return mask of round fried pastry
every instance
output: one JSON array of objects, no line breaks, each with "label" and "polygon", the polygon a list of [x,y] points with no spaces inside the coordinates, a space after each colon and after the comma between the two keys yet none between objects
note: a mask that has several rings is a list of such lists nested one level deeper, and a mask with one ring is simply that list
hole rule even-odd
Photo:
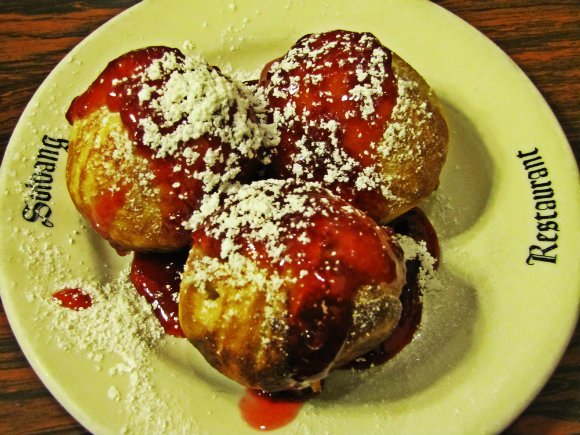
[{"label": "round fried pastry", "polygon": [[271,108],[271,117],[280,134],[280,142],[271,157],[270,176],[317,182],[362,210],[378,221],[387,222],[411,208],[437,188],[441,170],[447,154],[448,130],[437,98],[423,78],[410,66],[380,43],[372,34],[337,30],[304,36],[281,58],[269,63],[262,72],[259,91],[264,94]]},{"label": "round fried pastry", "polygon": [[359,356],[385,339],[398,323],[401,309],[399,298],[405,279],[405,267],[400,249],[394,241],[388,228],[379,226],[370,218],[327,190],[314,185],[278,180],[265,180],[241,187],[221,208],[205,218],[193,234],[193,244],[186,265],[180,290],[179,317],[184,333],[211,365],[225,375],[245,386],[269,392],[304,388],[324,378],[331,369]]},{"label": "round fried pastry", "polygon": [[179,249],[190,245],[190,234],[183,226],[193,212],[199,209],[205,197],[225,190],[237,182],[249,180],[255,173],[263,136],[250,99],[251,92],[243,84],[233,81],[199,57],[183,55],[179,50],[166,47],[150,47],[127,53],[112,61],[85,92],[73,101],[67,113],[71,128],[67,169],[67,186],[75,205],[97,231],[115,246],[124,250],[144,250],[165,251]]}]

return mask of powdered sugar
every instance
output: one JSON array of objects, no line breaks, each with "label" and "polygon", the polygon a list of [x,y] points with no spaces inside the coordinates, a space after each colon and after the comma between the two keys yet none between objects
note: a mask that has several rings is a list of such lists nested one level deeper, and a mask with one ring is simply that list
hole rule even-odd
[{"label": "powdered sugar", "polygon": [[[154,61],[144,72],[144,80],[151,81],[167,78],[160,87],[145,85],[138,94],[141,103],[148,102],[150,106],[163,121],[161,125],[150,117],[139,120],[144,131],[143,142],[156,150],[158,158],[176,154],[179,144],[198,139],[204,135],[216,136],[225,143],[235,146],[250,158],[261,145],[262,135],[258,125],[250,119],[248,101],[243,94],[249,94],[242,84],[227,78],[215,68],[209,67],[201,57],[189,55],[179,62],[175,52],[168,52],[160,59]],[[161,133],[160,128],[174,128],[173,131]]]},{"label": "powdered sugar", "polygon": [[262,242],[270,259],[279,261],[284,248],[280,240],[290,230],[297,233],[298,240],[307,240],[307,236],[301,232],[307,228],[309,224],[306,219],[290,223],[286,222],[288,217],[300,215],[306,218],[321,210],[322,204],[303,194],[311,189],[321,189],[315,185],[304,184],[291,191],[287,190],[287,182],[280,180],[263,180],[247,185],[240,186],[238,190],[232,193],[226,198],[222,208],[226,212],[214,214],[217,208],[209,207],[202,212],[195,213],[189,223],[189,227],[194,229],[206,223],[205,228],[208,235],[221,241],[221,249],[220,258],[226,259],[239,250],[236,240],[242,229],[248,238]]},{"label": "powdered sugar", "polygon": [[[341,196],[352,189],[356,192],[378,192],[390,204],[402,204],[408,199],[398,196],[400,181],[387,164],[395,158],[406,162],[414,161],[419,168],[426,144],[421,142],[425,121],[433,116],[423,96],[417,103],[417,89],[419,85],[411,79],[398,76],[391,71],[391,52],[380,44],[372,35],[346,32],[332,32],[332,40],[325,34],[314,34],[304,37],[281,58],[269,66],[264,89],[257,89],[272,102],[272,118],[283,137],[280,161],[285,175],[298,180],[316,181]],[[385,100],[390,93],[394,94],[394,105],[390,117],[383,119],[386,110]],[[324,73],[341,77],[325,84]],[[378,136],[365,130],[379,129]],[[348,124],[354,120],[361,120],[360,124]],[[350,50],[351,56],[345,56]]]},{"label": "powdered sugar", "polygon": [[[131,76],[116,80],[117,92],[137,95],[138,115],[134,120],[137,138],[141,144],[153,150],[152,157],[156,159],[177,158],[173,172],[183,172],[184,177],[200,180],[204,195],[217,190],[226,190],[230,184],[235,182],[245,168],[252,162],[263,158],[265,149],[277,143],[276,131],[266,122],[264,111],[265,103],[253,93],[251,88],[239,81],[225,75],[216,67],[210,66],[200,55],[195,53],[190,44],[185,44],[186,56],[177,50],[160,47],[155,51],[163,54],[150,60],[146,65],[136,67]],[[125,146],[125,153],[117,152],[114,157],[119,158],[130,153]]]},{"label": "powdered sugar", "polygon": [[[86,277],[77,279],[59,280],[54,283],[56,288],[79,287],[91,296],[92,304],[89,308],[78,310],[64,309],[49,297],[45,289],[34,289],[30,296],[38,303],[39,311],[38,320],[48,321],[51,334],[49,335],[57,347],[72,355],[79,353],[92,362],[96,374],[100,372],[103,379],[108,380],[109,384],[104,393],[108,400],[138,412],[128,412],[125,424],[129,427],[142,427],[154,433],[174,423],[171,409],[161,396],[153,380],[153,368],[150,362],[156,357],[164,332],[144,298],[139,297],[128,277],[128,270],[124,269],[110,282],[104,282]],[[190,424],[184,419],[184,425]]]},{"label": "powdered sugar", "polygon": [[436,272],[436,264],[437,260],[430,254],[427,248],[426,242],[422,241],[417,241],[407,235],[395,234],[395,239],[404,252],[405,261],[418,260],[420,265],[418,272],[417,281],[420,289],[423,293],[429,290],[432,285],[437,285]]}]

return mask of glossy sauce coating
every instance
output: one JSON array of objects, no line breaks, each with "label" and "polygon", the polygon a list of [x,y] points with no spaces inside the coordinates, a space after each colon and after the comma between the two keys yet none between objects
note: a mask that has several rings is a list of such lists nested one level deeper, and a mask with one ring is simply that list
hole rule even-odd
[{"label": "glossy sauce coating", "polygon": [[106,190],[96,195],[93,199],[93,206],[91,216],[89,217],[96,231],[103,237],[108,238],[108,234],[115,218],[115,211],[123,207],[126,202],[127,198],[126,188],[121,188],[118,190]]},{"label": "glossy sauce coating", "polygon": [[[347,368],[364,369],[384,363],[392,358],[411,342],[420,325],[423,312],[422,291],[418,281],[420,262],[416,259],[406,261],[406,282],[400,297],[403,309],[400,320],[396,328],[381,345],[346,365]],[[430,254],[434,259],[436,268],[440,259],[440,249],[436,231],[427,217],[421,209],[415,208],[388,224],[398,234],[410,236],[417,242],[424,241]]]},{"label": "glossy sauce coating", "polygon": [[[403,305],[403,310],[399,324],[389,337],[380,346],[346,365],[345,368],[351,368],[362,370],[384,363],[392,358],[410,343],[420,324],[422,313],[422,294],[417,281],[419,263],[414,260],[407,263],[407,281],[400,298]],[[313,397],[312,391],[307,389],[305,393],[287,392],[269,394],[247,390],[245,394],[240,401],[239,405],[242,416],[251,427],[262,430],[270,430],[279,428],[289,423],[297,416],[303,402]],[[392,226],[397,233],[407,235],[418,241],[426,241],[429,253],[438,261],[440,256],[437,235],[431,223],[420,209],[414,208],[393,222]]]},{"label": "glossy sauce coating", "polygon": [[[182,336],[176,316],[177,308],[174,295],[179,289],[180,275],[188,254],[184,252],[170,254],[140,253],[135,255],[132,265],[131,280],[140,293],[145,296],[150,303],[155,303],[157,316],[167,332],[173,335]],[[420,323],[422,310],[421,292],[417,283],[418,261],[407,262],[407,282],[401,295],[403,311],[399,325],[387,340],[377,349],[351,363],[348,367],[364,368],[385,362],[396,354],[410,342]],[[414,208],[390,224],[395,232],[413,237],[417,241],[425,240],[429,252],[438,263],[440,257],[439,246],[436,232],[426,216],[420,209]],[[77,289],[67,289],[57,293],[53,297],[76,301],[83,294]],[[214,240],[197,233],[198,241],[203,244],[205,252],[212,248],[215,256],[218,245]],[[304,281],[301,285],[302,298],[315,290],[315,285],[307,287]],[[293,299],[295,311],[305,299],[300,302],[300,295]],[[260,249],[255,244],[251,249]],[[265,260],[266,256],[262,254],[261,258]]]},{"label": "glossy sauce coating", "polygon": [[280,135],[280,143],[272,159],[270,175],[274,177],[303,179],[321,181],[327,188],[377,219],[379,206],[385,199],[377,186],[361,186],[356,184],[356,177],[347,175],[348,171],[359,172],[381,162],[375,148],[381,140],[397,100],[397,83],[391,67],[392,53],[371,34],[337,30],[316,35],[307,35],[300,39],[285,56],[266,65],[261,75],[260,86],[264,88]]},{"label": "glossy sauce coating", "polygon": [[286,425],[293,421],[300,411],[304,402],[308,398],[294,398],[285,396],[281,397],[276,395],[268,394],[247,389],[245,393],[239,401],[239,408],[243,419],[252,428],[264,431],[268,431],[277,429]]},{"label": "glossy sauce coating", "polygon": [[144,115],[147,108],[139,104],[138,93],[142,87],[142,83],[138,76],[148,66],[156,59],[161,59],[165,53],[172,52],[182,57],[178,50],[161,46],[155,46],[129,52],[110,62],[103,71],[84,93],[75,98],[72,102],[66,114],[67,121],[72,124],[77,120],[85,117],[100,107],[107,106],[111,111],[120,113],[126,126],[130,128],[134,139],[138,139],[138,122]]},{"label": "glossy sauce coating", "polygon": [[[155,46],[129,52],[110,62],[104,70],[85,92],[73,100],[66,114],[67,119],[71,125],[76,121],[84,118],[102,106],[113,112],[118,113],[134,145],[133,152],[146,159],[154,178],[151,183],[160,190],[160,198],[157,205],[165,223],[178,233],[184,233],[182,223],[200,206],[204,193],[204,183],[194,174],[199,174],[208,169],[203,158],[199,158],[192,162],[181,152],[161,157],[156,156],[156,151],[143,143],[145,131],[143,119],[151,120],[157,127],[161,136],[175,132],[180,124],[185,122],[188,114],[181,114],[181,121],[169,125],[150,100],[141,101],[140,92],[151,88],[155,89],[154,96],[159,97],[162,88],[171,78],[170,71],[164,71],[162,59],[167,55],[174,55],[178,63],[183,61],[183,54],[177,49],[160,46]],[[118,210],[122,208],[128,199],[117,195],[113,199],[99,193],[94,200],[94,213],[89,218],[100,233],[106,237],[108,228],[114,220]],[[194,140],[183,141],[180,145],[180,149],[190,149],[203,156],[208,152],[220,150],[225,156],[222,161],[212,162],[211,173],[222,174],[226,171],[227,159],[231,150],[216,137],[206,134]],[[158,78],[152,79],[144,73],[155,61],[161,62],[161,72]],[[249,177],[252,172],[249,168],[243,173]]]},{"label": "glossy sauce coating", "polygon": [[63,307],[75,310],[80,310],[90,308],[92,305],[92,299],[89,294],[81,289],[77,288],[66,288],[53,293],[52,298],[55,300]]},{"label": "glossy sauce coating", "polygon": [[[148,301],[156,306],[155,310],[159,320],[169,334],[181,336],[175,315],[177,308],[172,294],[179,288],[179,272],[183,270],[187,253],[165,255],[146,253],[136,255],[133,265],[131,277],[136,287],[141,289],[140,293],[146,296]],[[403,311],[399,324],[386,341],[375,349],[348,364],[346,368],[365,369],[386,362],[403,349],[412,339],[421,321],[422,307],[422,295],[417,282],[418,265],[416,261],[407,262],[407,282],[401,295]],[[304,390],[270,393],[248,390],[240,400],[239,406],[242,417],[253,428],[266,431],[282,427],[290,423],[298,414],[304,402],[316,395],[310,388]],[[427,243],[428,250],[435,259],[439,259],[439,246],[435,230],[423,212],[416,207],[393,222],[392,226],[398,234],[404,234]],[[299,310],[301,303],[308,301],[308,293],[316,292],[317,284],[303,282],[301,291],[293,301],[295,310]],[[206,252],[212,251],[215,256],[219,250],[219,242],[206,236],[201,231],[195,236]],[[324,251],[328,251],[329,246],[316,248],[310,245],[310,249],[295,249],[295,252],[318,252],[311,261],[312,265],[324,263]],[[263,247],[255,244],[247,249],[262,252],[259,256],[264,265],[267,264],[267,256]],[[342,245],[345,252],[355,254],[356,242],[350,241]],[[369,263],[367,267],[361,266],[360,270],[374,267],[373,263]],[[300,326],[308,328],[308,322]],[[282,264],[272,266],[280,269]],[[322,334],[330,334],[326,329]],[[303,359],[302,363],[312,363]],[[165,319],[174,319],[169,323]]]},{"label": "glossy sauce coating", "polygon": [[152,253],[135,253],[131,268],[130,278],[137,291],[152,305],[154,312],[167,334],[177,337],[184,337],[178,318],[178,297],[181,274],[188,252],[177,252],[168,254]]}]

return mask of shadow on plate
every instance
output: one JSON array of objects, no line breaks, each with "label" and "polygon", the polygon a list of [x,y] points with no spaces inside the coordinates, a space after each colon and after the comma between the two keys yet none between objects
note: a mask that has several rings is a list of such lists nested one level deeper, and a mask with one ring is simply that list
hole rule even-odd
[{"label": "shadow on plate", "polygon": [[447,271],[442,270],[439,275],[440,285],[424,296],[424,306],[423,319],[418,333],[412,342],[391,360],[384,364],[367,370],[358,371],[350,370],[335,370],[326,381],[324,392],[317,399],[317,406],[332,405],[336,403],[358,405],[371,402],[392,402],[404,399],[426,389],[454,370],[470,351],[476,331],[479,307],[475,289]]},{"label": "shadow on plate", "polygon": [[[198,350],[187,340],[183,338],[166,337],[162,344],[158,349],[158,360],[157,362],[160,366],[160,371],[174,375],[185,384],[181,385],[185,388],[192,388],[196,391],[202,390],[214,393],[222,393],[228,395],[236,395],[241,397],[243,387],[225,376],[215,369],[206,361]],[[190,383],[187,387],[185,383]]]},{"label": "shadow on plate", "polygon": [[[88,255],[87,263],[94,267],[94,272],[100,283],[107,283],[115,279],[118,275],[121,265],[127,264],[132,260],[133,254],[129,253],[121,257],[115,249],[111,247],[110,243],[89,227],[86,233],[91,248],[86,255]],[[87,227],[90,224],[86,223]]]},{"label": "shadow on plate", "polygon": [[444,100],[442,102],[450,133],[450,141],[448,157],[441,176],[441,184],[437,191],[421,204],[421,208],[428,214],[438,232],[440,240],[452,238],[470,229],[483,214],[489,200],[494,178],[494,169],[491,157],[484,142],[472,121],[456,107]]}]

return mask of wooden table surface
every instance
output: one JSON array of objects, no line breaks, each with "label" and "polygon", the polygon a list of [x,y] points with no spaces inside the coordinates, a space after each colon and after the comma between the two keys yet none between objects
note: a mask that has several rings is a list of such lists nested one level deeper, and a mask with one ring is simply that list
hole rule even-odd
[{"label": "wooden table surface", "polygon": [[[580,2],[576,0],[441,0],[436,2],[470,23],[494,41],[517,62],[540,90],[556,114],[571,144],[578,163],[580,151]],[[0,148],[2,157],[12,131],[26,104],[46,76],[68,51],[105,21],[137,2],[133,0],[44,0],[2,0],[0,11]],[[13,336],[4,311],[0,305],[0,434],[43,433],[76,434],[87,433],[52,397],[29,366]],[[546,435],[580,434],[580,331],[577,327],[573,338],[559,365],[545,387],[517,420],[506,430],[505,434]]]}]

